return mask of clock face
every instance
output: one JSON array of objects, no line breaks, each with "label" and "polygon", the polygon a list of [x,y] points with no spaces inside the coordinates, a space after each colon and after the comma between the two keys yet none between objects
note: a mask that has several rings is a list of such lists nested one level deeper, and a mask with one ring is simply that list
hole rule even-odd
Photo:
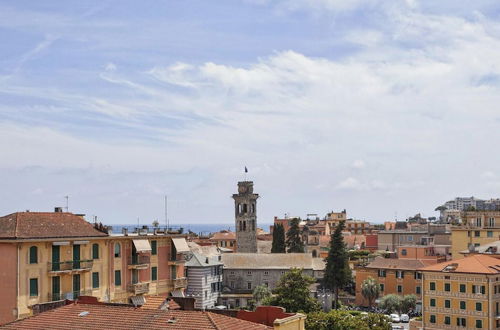
[{"label": "clock face", "polygon": [[247,191],[247,187],[245,186],[239,186],[238,188],[238,192],[241,193],[246,193]]}]

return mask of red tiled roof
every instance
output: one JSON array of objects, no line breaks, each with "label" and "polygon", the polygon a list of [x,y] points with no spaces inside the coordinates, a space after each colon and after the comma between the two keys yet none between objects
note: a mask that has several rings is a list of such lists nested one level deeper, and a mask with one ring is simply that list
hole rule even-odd
[{"label": "red tiled roof", "polygon": [[[157,295],[155,296],[146,296],[146,303],[140,307],[143,309],[161,309],[168,297],[167,295]],[[172,299],[171,298],[168,302],[168,309],[170,310],[174,310],[181,309],[180,305],[179,305]]]},{"label": "red tiled roof", "polygon": [[93,225],[84,220],[81,216],[70,213],[60,212],[19,212],[0,217],[0,239],[19,239],[42,238],[88,237],[100,237],[108,235],[94,228]]},{"label": "red tiled roof", "polygon": [[370,263],[365,268],[384,269],[407,270],[415,270],[419,268],[424,266],[424,264],[421,260],[413,259],[401,259],[391,258],[377,257]]},{"label": "red tiled roof", "polygon": [[[210,312],[173,310],[166,311],[150,309],[144,309],[125,306],[99,305],[89,304],[71,304],[45,312],[29,318],[13,322],[4,326],[5,329],[113,329],[121,330],[130,329],[157,329],[161,328],[172,329],[189,329],[193,330],[208,329],[227,329],[250,330],[273,329],[264,325],[251,322]],[[85,311],[87,315],[82,315]],[[174,321],[170,324],[169,320]]]},{"label": "red tiled roof", "polygon": [[466,257],[461,259],[444,262],[429,266],[419,269],[421,271],[440,271],[459,273],[489,274],[500,274],[500,260],[491,256],[478,254]]},{"label": "red tiled roof", "polygon": [[214,233],[212,237],[210,237],[210,240],[236,240],[236,234],[235,232],[227,231],[224,231],[220,232]]}]

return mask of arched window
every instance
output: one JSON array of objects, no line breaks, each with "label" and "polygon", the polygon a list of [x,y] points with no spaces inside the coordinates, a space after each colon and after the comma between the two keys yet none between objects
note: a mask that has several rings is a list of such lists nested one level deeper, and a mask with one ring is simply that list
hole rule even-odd
[{"label": "arched window", "polygon": [[312,252],[312,257],[315,258],[317,257],[317,252],[318,251],[314,250]]},{"label": "arched window", "polygon": [[29,263],[32,264],[36,264],[38,263],[38,259],[37,250],[38,250],[36,246],[31,246],[29,250]]},{"label": "arched window", "polygon": [[92,246],[92,259],[99,259],[99,245],[96,243],[95,242]]},{"label": "arched window", "polygon": [[121,255],[121,248],[120,243],[115,243],[114,250],[114,254],[115,258],[119,258]]}]

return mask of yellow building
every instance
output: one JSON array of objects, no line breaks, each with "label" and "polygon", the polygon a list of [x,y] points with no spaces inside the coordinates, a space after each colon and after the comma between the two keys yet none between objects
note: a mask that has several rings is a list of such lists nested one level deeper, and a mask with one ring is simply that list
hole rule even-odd
[{"label": "yellow building", "polygon": [[188,285],[184,273],[184,260],[182,253],[190,251],[182,235],[174,235],[156,230],[152,232],[144,230],[133,233],[111,234],[101,225],[93,225],[84,220],[83,216],[62,212],[59,208],[55,212],[18,212],[0,218],[0,291],[2,295],[2,304],[0,304],[0,324],[31,315],[34,308],[42,308],[41,305],[66,299],[75,299],[81,296],[93,296],[104,302],[120,302],[142,304],[145,294],[164,294],[172,292],[182,295],[182,290]]},{"label": "yellow building", "polygon": [[475,247],[496,241],[500,239],[500,211],[465,211],[461,213],[462,225],[452,227],[452,259],[462,258],[464,256],[459,252],[469,249],[470,245]]},{"label": "yellow building", "polygon": [[419,269],[422,273],[422,295],[423,309],[422,320],[424,329],[456,329],[460,328],[475,329],[497,329],[500,325],[500,260],[486,255],[474,255],[468,257],[437,264]]}]

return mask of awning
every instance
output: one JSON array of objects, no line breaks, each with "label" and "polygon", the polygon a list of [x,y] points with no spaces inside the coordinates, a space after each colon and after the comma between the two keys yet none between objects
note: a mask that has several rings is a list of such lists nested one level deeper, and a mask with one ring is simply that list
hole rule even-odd
[{"label": "awning", "polygon": [[136,251],[140,253],[145,252],[151,252],[151,247],[149,241],[144,239],[133,240],[133,243],[136,249]]},{"label": "awning", "polygon": [[172,240],[178,253],[189,252],[190,252],[190,250],[186,241],[185,238],[172,238]]},{"label": "awning", "polygon": [[178,289],[176,290],[171,291],[172,298],[173,297],[177,297],[181,298],[185,297],[184,292],[183,290]]},{"label": "awning", "polygon": [[141,306],[145,304],[146,302],[146,300],[144,296],[140,295],[141,296],[134,296],[130,297],[131,301],[134,306]]}]

